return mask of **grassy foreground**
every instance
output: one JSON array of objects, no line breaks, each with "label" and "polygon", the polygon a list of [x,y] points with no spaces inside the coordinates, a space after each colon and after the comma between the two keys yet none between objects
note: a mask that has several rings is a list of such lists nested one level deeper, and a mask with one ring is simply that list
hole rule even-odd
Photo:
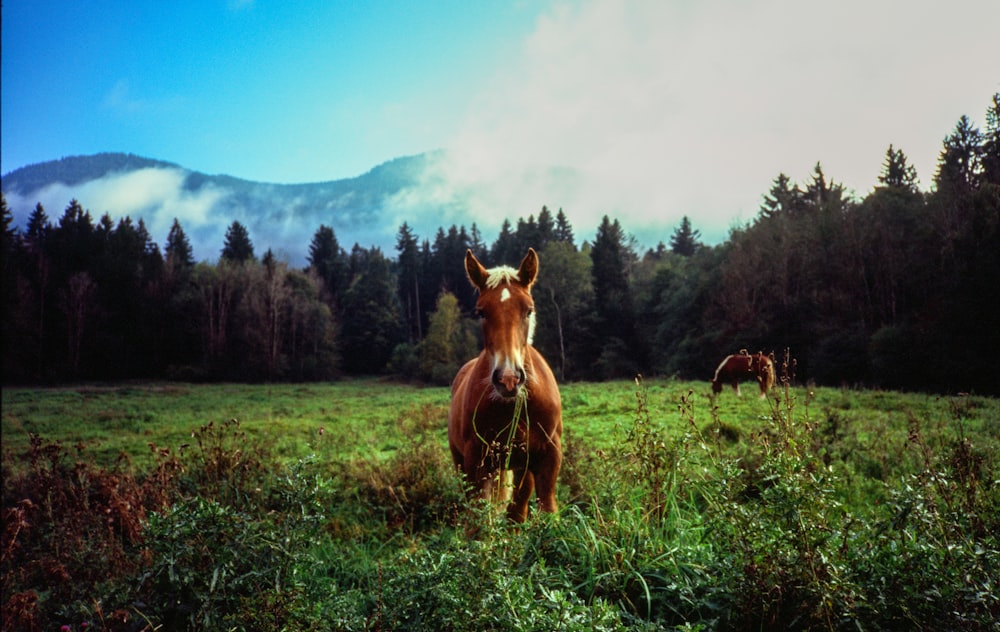
[{"label": "grassy foreground", "polygon": [[482,508],[468,506],[446,451],[447,390],[361,379],[328,384],[251,386],[159,383],[43,389],[3,388],[3,629],[271,629],[387,630],[718,629],[991,629],[1000,612],[998,586],[1000,400],[973,396],[945,396],[831,389],[781,388],[762,401],[747,387],[739,400],[729,391],[710,400],[707,384],[661,380],[563,385],[566,460],[558,496],[563,509],[557,517],[538,516],[517,530]]}]

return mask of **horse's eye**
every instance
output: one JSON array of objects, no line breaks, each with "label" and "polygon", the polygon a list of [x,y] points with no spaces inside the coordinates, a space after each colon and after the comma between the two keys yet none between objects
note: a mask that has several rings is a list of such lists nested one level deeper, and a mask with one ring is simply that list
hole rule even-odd
[{"label": "horse's eye", "polygon": [[525,317],[527,318],[534,314],[534,309],[533,307],[529,307],[526,312]]}]

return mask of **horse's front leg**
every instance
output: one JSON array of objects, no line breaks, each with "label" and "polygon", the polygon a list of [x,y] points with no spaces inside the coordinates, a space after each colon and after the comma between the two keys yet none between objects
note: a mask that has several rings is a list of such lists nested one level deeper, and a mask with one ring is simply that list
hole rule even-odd
[{"label": "horse's front leg", "polygon": [[561,450],[555,449],[533,457],[536,464],[533,468],[535,488],[539,511],[554,513],[558,510],[556,498],[556,485],[561,465]]},{"label": "horse's front leg", "polygon": [[513,471],[513,497],[507,509],[508,518],[515,522],[524,522],[527,517],[529,501],[535,486],[534,476],[531,471],[525,468],[518,468]]}]

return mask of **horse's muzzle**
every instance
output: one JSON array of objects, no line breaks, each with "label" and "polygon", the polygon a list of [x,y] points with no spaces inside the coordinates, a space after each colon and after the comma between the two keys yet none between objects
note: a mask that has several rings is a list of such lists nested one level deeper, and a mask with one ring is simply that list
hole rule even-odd
[{"label": "horse's muzzle", "polygon": [[509,398],[516,396],[520,387],[525,383],[526,379],[525,371],[520,367],[515,370],[517,371],[497,369],[492,372],[492,383],[496,392],[502,397]]}]

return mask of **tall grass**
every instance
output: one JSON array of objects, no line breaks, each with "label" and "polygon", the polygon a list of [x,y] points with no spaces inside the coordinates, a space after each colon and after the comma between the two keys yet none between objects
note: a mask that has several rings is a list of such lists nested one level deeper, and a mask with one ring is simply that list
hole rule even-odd
[{"label": "tall grass", "polygon": [[[788,361],[783,381],[765,402],[707,397],[702,385],[635,382],[625,393],[607,394],[613,386],[569,387],[560,514],[534,514],[525,525],[511,525],[486,506],[466,503],[462,480],[452,467],[443,437],[444,404],[435,398],[400,408],[379,422],[378,445],[395,444],[401,449],[364,453],[344,445],[356,437],[327,413],[301,430],[304,439],[290,454],[245,422],[204,423],[183,437],[184,448],[148,446],[148,466],[136,469],[127,459],[101,466],[85,445],[71,448],[34,436],[27,450],[4,451],[3,629],[155,629],[506,630],[994,629],[1000,610],[997,592],[1000,520],[995,419],[981,413],[998,408],[992,400],[953,397],[936,403],[896,397],[869,408],[852,392],[795,388]],[[587,409],[604,420],[602,428],[586,427],[572,412]],[[870,425],[852,414],[861,410],[874,417]]]}]

